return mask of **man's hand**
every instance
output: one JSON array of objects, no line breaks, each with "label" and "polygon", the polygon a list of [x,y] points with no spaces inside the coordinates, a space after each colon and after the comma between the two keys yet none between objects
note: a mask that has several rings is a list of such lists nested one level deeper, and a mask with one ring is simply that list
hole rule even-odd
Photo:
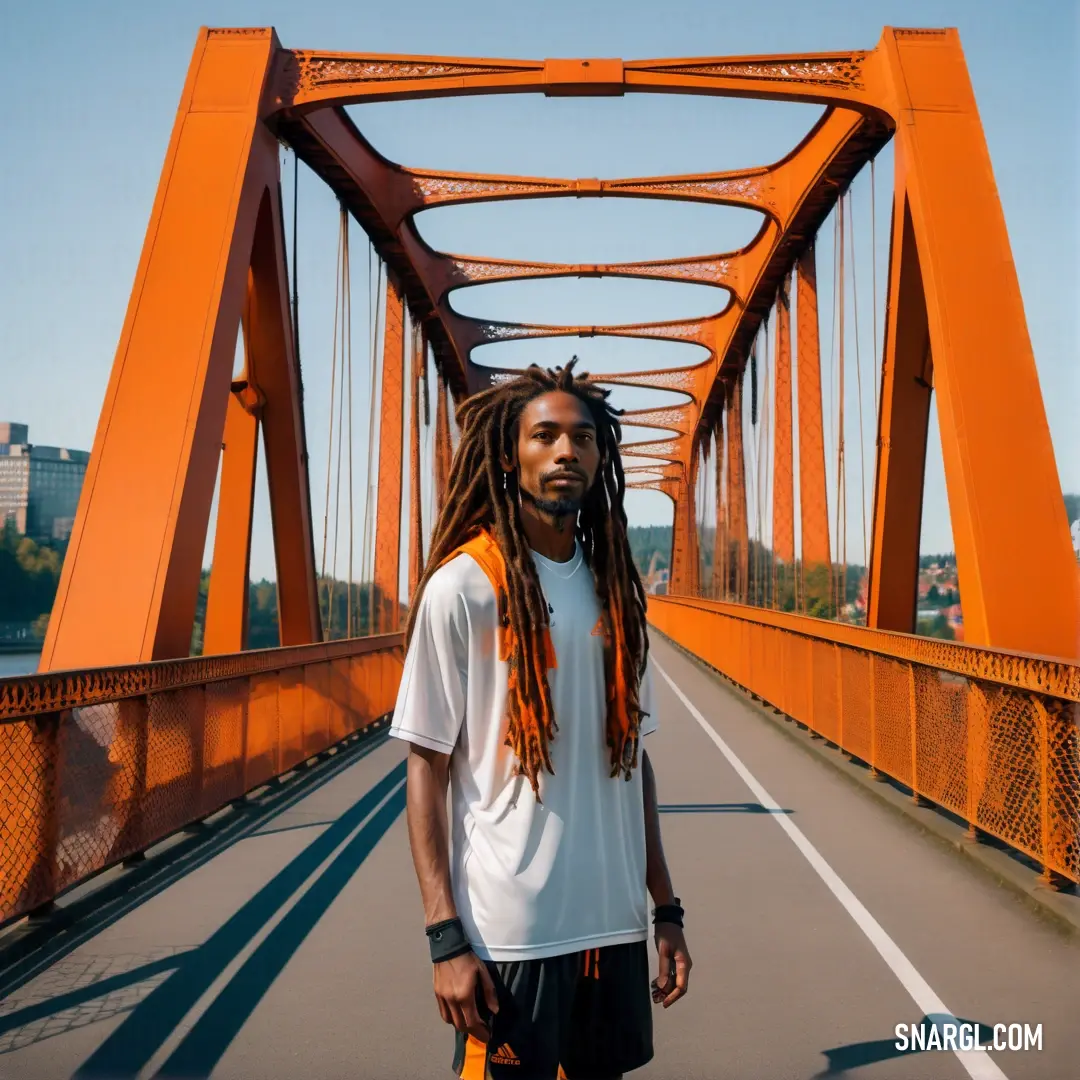
[{"label": "man's hand", "polygon": [[490,1039],[490,1032],[481,1019],[477,1007],[477,987],[482,987],[485,1002],[492,1015],[498,1012],[498,1003],[494,983],[484,962],[471,951],[434,965],[434,990],[443,1021],[485,1043]]},{"label": "man's hand", "polygon": [[659,974],[652,984],[654,1005],[662,1003],[664,1008],[668,1008],[687,993],[689,975],[692,965],[682,928],[673,923],[660,922],[655,925],[655,942],[657,946]]}]

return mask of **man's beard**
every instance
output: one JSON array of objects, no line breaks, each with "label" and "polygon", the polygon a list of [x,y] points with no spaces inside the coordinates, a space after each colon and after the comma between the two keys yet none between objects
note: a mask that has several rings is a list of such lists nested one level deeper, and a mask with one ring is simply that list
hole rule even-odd
[{"label": "man's beard", "polygon": [[540,512],[557,518],[575,515],[580,511],[584,503],[584,496],[572,497],[547,498],[531,494],[523,486],[518,489],[522,499],[529,502]]},{"label": "man's beard", "polygon": [[540,512],[556,517],[564,517],[577,514],[582,507],[584,500],[580,498],[563,497],[555,499],[547,499],[540,497],[534,497],[530,499]]}]

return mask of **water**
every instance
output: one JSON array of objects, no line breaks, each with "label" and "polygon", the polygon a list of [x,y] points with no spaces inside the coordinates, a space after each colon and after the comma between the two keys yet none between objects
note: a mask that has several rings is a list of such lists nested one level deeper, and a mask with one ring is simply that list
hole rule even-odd
[{"label": "water", "polygon": [[36,672],[40,657],[40,651],[30,653],[0,653],[0,678],[31,674]]}]

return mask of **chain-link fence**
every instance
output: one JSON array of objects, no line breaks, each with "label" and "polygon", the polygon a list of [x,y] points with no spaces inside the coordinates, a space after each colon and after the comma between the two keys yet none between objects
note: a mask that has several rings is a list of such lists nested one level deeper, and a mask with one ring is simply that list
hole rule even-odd
[{"label": "chain-link fence", "polygon": [[33,910],[77,882],[144,849],[178,829],[204,817],[371,723],[392,709],[402,665],[402,636],[395,634],[306,646],[83,672],[0,679],[0,923]]},{"label": "chain-link fence", "polygon": [[1037,860],[1050,881],[1057,875],[1076,883],[1080,876],[1080,666],[960,644],[832,624],[817,619],[683,597],[649,597],[649,618],[655,627],[691,653],[799,723],[928,800]]}]

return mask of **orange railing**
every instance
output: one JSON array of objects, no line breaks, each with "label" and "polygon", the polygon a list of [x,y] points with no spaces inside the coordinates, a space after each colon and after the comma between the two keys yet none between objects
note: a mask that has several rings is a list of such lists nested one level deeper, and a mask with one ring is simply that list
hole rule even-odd
[{"label": "orange railing", "polygon": [[649,622],[673,641],[755,695],[871,767],[1039,862],[1050,881],[1056,874],[1072,882],[1080,880],[1080,669],[1073,663],[897,633],[884,632],[735,604],[673,596],[649,598]]},{"label": "orange railing", "polygon": [[392,709],[402,665],[402,635],[393,634],[312,645],[111,668],[0,679],[0,923],[39,907],[73,885],[206,816],[366,726]]}]

